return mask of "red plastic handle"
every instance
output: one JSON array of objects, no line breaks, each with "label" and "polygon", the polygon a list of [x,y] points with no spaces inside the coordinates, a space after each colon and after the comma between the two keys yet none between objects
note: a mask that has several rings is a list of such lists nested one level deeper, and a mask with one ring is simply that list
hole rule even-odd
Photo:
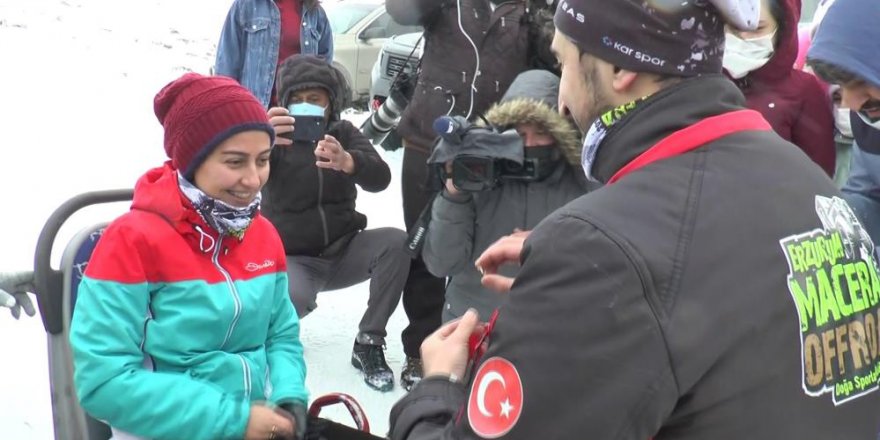
[{"label": "red plastic handle", "polygon": [[352,396],[342,393],[332,393],[319,397],[313,401],[309,408],[309,415],[314,417],[318,416],[323,408],[329,406],[341,403],[347,408],[355,423],[358,429],[363,432],[370,433],[369,423],[366,415],[359,403]]}]

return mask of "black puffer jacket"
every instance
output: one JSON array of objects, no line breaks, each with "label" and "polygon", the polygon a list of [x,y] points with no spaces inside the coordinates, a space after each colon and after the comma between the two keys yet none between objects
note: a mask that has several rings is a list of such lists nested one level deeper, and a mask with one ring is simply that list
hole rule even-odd
[{"label": "black puffer jacket", "polygon": [[[544,1],[544,8],[536,8],[533,14],[526,14],[527,1],[523,0],[500,1],[493,12],[489,0],[386,0],[386,7],[389,14],[398,22],[409,25],[419,24],[425,26],[425,46],[418,82],[411,102],[404,112],[397,130],[401,137],[423,148],[430,148],[435,137],[432,127],[435,118],[447,114],[466,116],[471,104],[471,87],[476,67],[476,59],[473,47],[459,27],[458,4],[461,8],[461,24],[478,49],[481,73],[477,80],[474,94],[472,116],[482,113],[493,103],[499,100],[517,75],[531,66],[544,67],[553,63],[549,56],[549,40],[547,36],[552,34],[552,21],[547,21],[549,7]],[[547,47],[539,50],[530,42],[543,41]],[[547,28],[542,32],[533,27],[530,31],[530,24]],[[537,11],[544,11],[539,17]]]},{"label": "black puffer jacket", "polygon": [[348,121],[343,120],[329,123],[328,134],[335,137],[355,161],[355,174],[350,176],[342,172],[317,168],[313,145],[300,143],[289,146],[276,146],[271,153],[271,168],[269,180],[263,189],[262,213],[275,225],[281,237],[287,254],[321,256],[331,244],[355,231],[365,229],[367,222],[367,217],[355,210],[357,191],[355,184],[370,192],[378,192],[385,189],[390,182],[390,169],[359,130]]},{"label": "black puffer jacket", "polygon": [[[522,265],[506,303],[502,305],[480,365],[472,369],[469,389],[442,379],[425,379],[391,410],[391,440],[502,438],[506,439],[699,440],[865,440],[876,439],[880,426],[878,326],[880,287],[873,245],[829,178],[796,147],[767,129],[739,132],[705,143],[693,150],[649,164],[568,204],[547,217],[530,235],[521,256]],[[686,80],[650,97],[609,130],[599,149],[592,174],[605,183],[626,164],[669,135],[706,118],[743,109],[746,100],[732,83],[717,75]]]}]

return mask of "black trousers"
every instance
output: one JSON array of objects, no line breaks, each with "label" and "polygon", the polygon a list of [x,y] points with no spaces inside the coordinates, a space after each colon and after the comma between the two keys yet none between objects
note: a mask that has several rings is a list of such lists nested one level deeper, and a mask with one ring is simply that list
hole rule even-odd
[{"label": "black trousers", "polygon": [[[441,324],[442,309],[445,302],[445,278],[438,278],[430,274],[421,257],[412,261],[406,283],[403,290],[403,306],[409,322],[408,326],[403,330],[401,337],[405,354],[410,357],[420,358],[420,347],[423,340],[437,329]],[[428,168],[426,164],[429,154],[407,146],[412,144],[404,140],[404,152],[402,168],[402,195],[405,224],[408,231],[416,222],[423,210],[435,195],[428,185]]]}]

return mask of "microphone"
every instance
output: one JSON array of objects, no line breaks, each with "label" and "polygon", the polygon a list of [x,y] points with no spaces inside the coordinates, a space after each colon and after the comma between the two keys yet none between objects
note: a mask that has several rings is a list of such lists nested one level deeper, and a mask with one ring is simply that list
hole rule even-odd
[{"label": "microphone", "polygon": [[454,117],[446,116],[445,115],[439,117],[434,121],[433,126],[435,133],[446,141],[451,143],[458,144],[462,143],[462,135],[466,129],[465,125],[467,121],[461,121]]}]

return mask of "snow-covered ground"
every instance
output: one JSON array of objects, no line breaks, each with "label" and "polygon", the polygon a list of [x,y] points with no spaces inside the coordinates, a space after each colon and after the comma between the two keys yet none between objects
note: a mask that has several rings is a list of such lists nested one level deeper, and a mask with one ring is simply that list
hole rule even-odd
[{"label": "snow-covered ground", "polygon": [[[34,248],[42,225],[55,208],[70,197],[91,190],[131,187],[142,172],[164,160],[161,128],[152,112],[152,98],[161,86],[188,70],[206,73],[213,62],[214,46],[231,0],[158,0],[133,2],[114,0],[0,0],[0,186],[4,192],[0,231],[6,231],[0,243],[0,272],[32,268]],[[367,409],[374,433],[386,433],[388,409],[403,394],[400,388],[382,395],[366,387],[348,360],[367,291],[366,283],[339,291],[320,294],[318,309],[302,322],[302,337],[309,369],[307,384],[314,397],[334,390],[354,395]],[[4,309],[0,313],[0,439],[52,439],[53,434],[45,336],[39,317],[14,321]],[[370,227],[402,225],[399,184],[400,153],[384,153],[394,172],[390,188],[381,194],[361,193],[358,208],[370,218]],[[108,207],[90,208],[75,216],[60,234],[55,261],[64,243],[80,228],[124,212],[125,203]],[[399,335],[406,322],[401,308],[389,323],[387,358],[398,375],[403,361]],[[348,417],[340,409],[325,412],[328,417],[344,421]],[[346,117],[360,121],[365,115],[353,112]]]}]

